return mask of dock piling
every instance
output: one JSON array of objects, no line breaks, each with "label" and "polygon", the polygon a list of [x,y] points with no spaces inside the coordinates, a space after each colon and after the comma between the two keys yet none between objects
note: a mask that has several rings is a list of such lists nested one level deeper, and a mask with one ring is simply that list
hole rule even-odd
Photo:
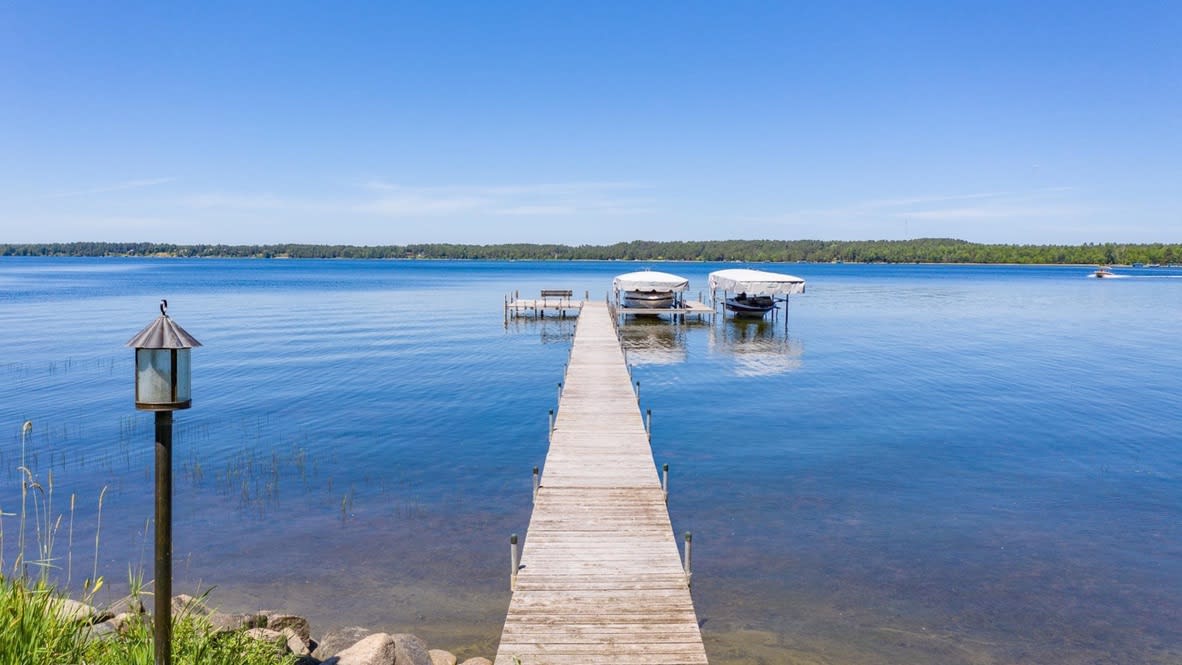
[{"label": "dock piling", "polygon": [[533,491],[532,496],[535,501],[539,490],[540,484],[540,480],[539,467],[535,465],[532,470],[532,475]]},{"label": "dock piling", "polygon": [[684,540],[685,544],[684,549],[684,568],[687,587],[691,585],[692,573],[692,532],[686,531],[684,535]]},{"label": "dock piling", "polygon": [[555,418],[555,414],[554,409],[550,409],[549,414],[548,440],[552,441],[554,429]]},{"label": "dock piling", "polygon": [[662,464],[662,482],[661,484],[665,503],[668,504],[669,487],[669,463]]},{"label": "dock piling", "polygon": [[651,443],[651,437],[652,433],[651,431],[652,411],[651,409],[646,409],[646,431],[648,439]]},{"label": "dock piling", "polygon": [[519,568],[519,560],[518,535],[514,533],[510,536],[511,554],[511,576],[510,585],[511,591],[515,590]]}]

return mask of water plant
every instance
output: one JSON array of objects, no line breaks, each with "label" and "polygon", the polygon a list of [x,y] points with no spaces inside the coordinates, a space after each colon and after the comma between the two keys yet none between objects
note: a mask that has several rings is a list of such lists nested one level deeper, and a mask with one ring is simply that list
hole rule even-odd
[{"label": "water plant", "polygon": [[[33,424],[26,420],[21,426],[21,505],[19,513],[0,511],[0,665],[149,665],[154,661],[153,635],[150,621],[129,621],[122,632],[98,638],[98,631],[91,625],[89,612],[76,612],[69,599],[53,585],[52,571],[60,568],[54,555],[54,542],[65,516],[53,513],[54,480],[50,469],[43,484],[28,463],[26,441]],[[241,632],[224,633],[214,629],[207,617],[194,612],[184,611],[173,616],[173,662],[177,665],[290,665],[296,657],[280,653],[274,644],[258,641]],[[101,488],[96,516],[93,569],[82,587],[81,601],[90,606],[104,583],[98,569],[102,515],[107,488]],[[5,569],[5,517],[18,517],[17,549],[10,573]],[[74,519],[77,497],[70,495],[65,580],[68,588],[72,577]],[[147,593],[141,563],[138,569],[129,566],[128,587],[133,598]],[[31,567],[38,569],[35,576],[28,575]]]}]

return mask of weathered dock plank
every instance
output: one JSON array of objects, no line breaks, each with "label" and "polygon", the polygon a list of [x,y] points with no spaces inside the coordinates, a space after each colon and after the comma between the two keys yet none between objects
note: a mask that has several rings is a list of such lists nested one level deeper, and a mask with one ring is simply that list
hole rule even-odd
[{"label": "weathered dock plank", "polygon": [[581,311],[549,449],[521,557],[521,564],[496,658],[496,665],[699,665],[707,663],[696,616],[643,421],[607,306],[585,301]]}]

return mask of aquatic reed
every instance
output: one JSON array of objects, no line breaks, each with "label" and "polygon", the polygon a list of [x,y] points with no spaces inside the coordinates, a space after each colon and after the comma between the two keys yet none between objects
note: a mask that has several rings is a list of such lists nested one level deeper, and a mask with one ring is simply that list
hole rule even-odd
[{"label": "aquatic reed", "polygon": [[[64,610],[67,598],[53,586],[51,572],[55,568],[54,543],[65,516],[54,514],[53,497],[55,487],[52,468],[42,484],[28,463],[27,439],[33,424],[27,420],[21,426],[21,513],[0,512],[0,665],[150,665],[154,656],[152,625],[146,621],[128,621],[126,632],[101,639],[91,639],[93,629],[89,621]],[[280,654],[274,644],[254,640],[241,633],[221,634],[214,630],[207,618],[189,611],[173,616],[173,662],[177,665],[291,665],[296,657]],[[81,601],[90,605],[105,583],[98,570],[103,506],[108,488],[104,486],[98,495],[92,575],[83,584]],[[19,517],[17,549],[10,574],[6,574],[4,517]],[[67,588],[72,578],[73,534],[77,497],[70,497],[65,576]],[[139,569],[128,568],[128,586],[132,596],[140,597],[146,587],[141,564]],[[32,520],[35,543],[28,538],[28,521]],[[28,576],[30,565],[39,569],[35,577]],[[29,548],[36,549],[32,559],[28,554]]]}]

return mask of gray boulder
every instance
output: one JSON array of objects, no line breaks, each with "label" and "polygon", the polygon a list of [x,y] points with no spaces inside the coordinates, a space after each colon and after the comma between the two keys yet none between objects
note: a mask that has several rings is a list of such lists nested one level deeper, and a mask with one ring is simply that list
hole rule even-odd
[{"label": "gray boulder", "polygon": [[57,618],[61,621],[66,622],[91,623],[97,614],[96,609],[87,604],[67,598],[55,598],[50,603],[50,607]]},{"label": "gray boulder", "polygon": [[200,599],[184,594],[178,594],[172,598],[171,605],[171,610],[174,617],[179,616],[209,616],[212,612]]},{"label": "gray boulder", "polygon": [[412,634],[394,634],[392,637],[396,646],[396,665],[432,665],[432,660],[428,652],[427,645],[423,640]]},{"label": "gray boulder", "polygon": [[114,616],[110,621],[120,635],[126,634],[137,624],[147,625],[150,624],[150,620],[146,614],[142,613],[130,613],[124,612]]},{"label": "gray boulder", "polygon": [[431,665],[457,665],[457,657],[450,652],[444,650],[432,649],[427,652],[430,658]]},{"label": "gray boulder", "polygon": [[327,659],[346,649],[372,633],[369,629],[357,626],[353,626],[330,632],[326,634],[316,647],[313,654],[318,658]]},{"label": "gray boulder", "polygon": [[272,645],[275,649],[275,655],[285,655],[287,652],[287,637],[282,633],[265,628],[250,628],[243,633],[249,638]]},{"label": "gray boulder", "polygon": [[122,614],[144,614],[146,610],[141,597],[137,595],[128,595],[116,601],[107,607],[105,612],[113,617]]},{"label": "gray boulder", "polygon": [[306,639],[300,635],[297,631],[290,627],[286,627],[279,630],[286,638],[286,646],[288,651],[298,656],[311,656],[312,647],[310,639]]},{"label": "gray boulder", "polygon": [[266,612],[266,627],[276,630],[281,631],[286,628],[290,628],[296,632],[305,642],[311,642],[311,637],[310,624],[305,618],[295,615],[273,612]]},{"label": "gray boulder", "polygon": [[217,634],[255,628],[268,628],[267,616],[259,614],[226,614],[215,612],[207,616],[213,633]]},{"label": "gray boulder", "polygon": [[113,621],[109,620],[100,623],[96,623],[84,629],[83,633],[83,639],[88,642],[97,641],[105,641],[113,639],[117,637],[119,633]]},{"label": "gray boulder", "polygon": [[393,637],[385,633],[377,633],[368,636],[347,649],[338,653],[333,660],[338,665],[396,665],[396,645]]}]

